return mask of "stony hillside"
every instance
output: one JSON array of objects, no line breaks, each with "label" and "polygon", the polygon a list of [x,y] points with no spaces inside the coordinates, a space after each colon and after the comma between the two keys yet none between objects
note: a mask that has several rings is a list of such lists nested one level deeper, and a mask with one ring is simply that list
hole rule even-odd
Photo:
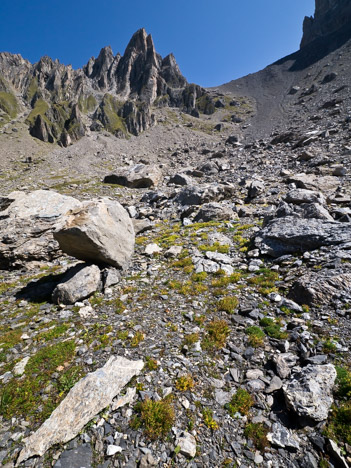
[{"label": "stony hillside", "polygon": [[[94,467],[205,467],[334,468],[351,466],[351,168],[349,80],[350,44],[347,40],[300,68],[295,65],[323,40],[328,45],[329,32],[343,37],[343,23],[338,30],[334,17],[346,13],[344,1],[330,3],[317,0],[314,31],[300,51],[256,74],[206,92],[190,109],[179,101],[158,108],[153,92],[143,101],[154,115],[154,124],[140,134],[122,138],[107,129],[86,127],[86,135],[66,147],[36,139],[28,133],[27,109],[7,119],[0,134],[0,276],[0,461],[5,467],[21,466],[69,468]],[[91,61],[83,71],[85,83],[101,101],[123,89],[111,78],[126,68],[106,48],[99,59]],[[156,54],[158,75],[168,84],[167,101],[175,90],[188,89],[171,57],[160,62]],[[19,72],[3,84],[6,96],[23,86]],[[323,17],[334,18],[330,31],[320,24]],[[141,30],[133,40],[151,42]],[[31,65],[17,58],[25,76]],[[152,76],[140,65],[135,76]],[[134,103],[132,88],[125,101]],[[87,113],[84,118],[102,122]],[[45,94],[51,110],[53,101]]]}]

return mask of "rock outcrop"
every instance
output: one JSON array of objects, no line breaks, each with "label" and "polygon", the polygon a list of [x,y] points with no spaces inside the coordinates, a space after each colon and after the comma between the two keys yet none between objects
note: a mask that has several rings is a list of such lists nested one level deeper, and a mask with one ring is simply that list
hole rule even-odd
[{"label": "rock outcrop", "polygon": [[107,176],[104,179],[104,183],[116,184],[127,187],[132,188],[147,188],[151,187],[156,186],[161,182],[162,178],[162,172],[157,165],[149,165],[139,164],[128,169],[117,172]]},{"label": "rock outcrop", "polygon": [[305,17],[303,27],[303,37],[301,43],[301,48],[307,45],[317,39],[339,31],[345,27],[349,27],[351,19],[351,5],[349,0],[316,0],[315,13],[313,17]]},{"label": "rock outcrop", "polygon": [[296,371],[291,378],[283,387],[285,397],[288,407],[295,411],[301,417],[311,419],[318,422],[327,419],[329,410],[333,401],[332,395],[332,391],[336,377],[336,371],[334,365],[328,364],[323,366],[318,366],[309,365],[302,369]]}]

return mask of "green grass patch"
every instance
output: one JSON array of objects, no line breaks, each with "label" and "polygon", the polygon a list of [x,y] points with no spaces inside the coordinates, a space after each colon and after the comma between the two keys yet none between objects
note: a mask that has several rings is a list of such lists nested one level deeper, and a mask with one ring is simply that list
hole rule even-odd
[{"label": "green grass patch", "polygon": [[219,429],[219,425],[218,424],[214,419],[212,410],[208,409],[209,408],[204,408],[202,411],[203,417],[203,421],[206,427],[207,427],[212,430],[217,430]]},{"label": "green grass patch", "polygon": [[18,112],[18,103],[16,98],[12,93],[0,91],[0,109],[1,109],[8,115],[10,119],[12,119],[16,117]]},{"label": "green grass patch", "polygon": [[237,297],[233,296],[227,296],[220,299],[217,304],[217,309],[221,311],[224,311],[230,314],[233,314],[238,305],[239,301]]},{"label": "green grass patch", "polygon": [[[57,404],[60,396],[55,388],[47,399],[43,401],[42,394],[43,388],[52,382],[52,374],[61,366],[68,366],[73,357],[75,349],[75,345],[74,341],[67,341],[51,346],[47,346],[42,348],[33,356],[29,360],[26,367],[26,373],[24,378],[14,378],[7,384],[3,388],[0,395],[0,414],[5,418],[9,419],[14,416],[20,416],[28,419],[33,418],[40,421],[46,418],[50,414]],[[61,395],[65,392],[61,388]]]},{"label": "green grass patch", "polygon": [[277,291],[275,284],[279,279],[279,274],[275,271],[273,271],[267,268],[261,268],[254,277],[248,279],[248,283],[257,287],[259,292],[264,295],[266,295],[273,291]]},{"label": "green grass patch", "polygon": [[220,244],[219,242],[215,242],[211,245],[207,244],[200,245],[199,248],[200,251],[204,252],[208,251],[213,252],[218,252],[223,254],[227,254],[229,252],[230,248],[230,246],[226,244]]},{"label": "green grass patch", "polygon": [[28,116],[26,120],[26,123],[32,126],[33,126],[38,115],[40,115],[45,119],[43,120],[48,120],[45,114],[49,108],[49,104],[45,101],[42,99],[38,99],[35,104],[35,105],[33,109]]},{"label": "green grass patch", "polygon": [[281,340],[288,338],[288,333],[284,331],[282,331],[279,322],[278,322],[271,318],[266,317],[260,320],[260,324],[264,329],[264,331],[269,337]]}]

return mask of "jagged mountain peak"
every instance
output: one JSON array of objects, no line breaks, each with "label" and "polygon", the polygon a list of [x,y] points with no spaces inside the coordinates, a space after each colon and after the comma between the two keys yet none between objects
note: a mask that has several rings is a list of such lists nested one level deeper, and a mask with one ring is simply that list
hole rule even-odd
[{"label": "jagged mountain peak", "polygon": [[[143,27],[134,33],[127,46],[124,55],[114,55],[111,46],[106,46],[101,49],[97,58],[92,57],[82,69],[75,70],[45,55],[33,65],[19,56],[6,53],[0,54],[0,78],[5,82],[0,85],[8,94],[7,99],[12,102],[16,102],[16,95],[21,97],[21,105],[29,106],[29,115],[26,121],[29,126],[31,135],[45,141],[53,142],[58,141],[65,145],[84,136],[89,125],[90,130],[106,129],[118,136],[126,136],[129,132],[136,135],[156,122],[152,113],[152,106],[177,106],[190,113],[196,111],[197,101],[206,91],[195,85],[189,85],[181,72],[172,53],[163,59],[156,51],[152,37]],[[4,105],[0,109],[0,127],[3,113],[10,107]],[[11,114],[3,117],[5,123],[16,114],[15,108]]]}]

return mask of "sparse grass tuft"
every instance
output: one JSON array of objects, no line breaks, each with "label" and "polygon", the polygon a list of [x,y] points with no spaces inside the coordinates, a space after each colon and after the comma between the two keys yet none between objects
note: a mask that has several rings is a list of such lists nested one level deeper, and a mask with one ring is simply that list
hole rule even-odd
[{"label": "sparse grass tuft", "polygon": [[248,280],[249,284],[256,286],[261,294],[266,295],[278,289],[275,286],[275,282],[279,280],[279,274],[275,271],[273,271],[267,268],[261,268],[257,273],[257,275],[253,277]]},{"label": "sparse grass tuft", "polygon": [[202,412],[203,416],[203,419],[205,426],[212,430],[217,430],[219,429],[219,425],[218,424],[214,419],[212,410],[208,409],[209,408],[204,408]]},{"label": "sparse grass tuft", "polygon": [[237,297],[233,296],[227,296],[219,300],[217,306],[218,310],[228,312],[226,313],[232,314],[234,313],[236,308],[237,308],[239,302]]},{"label": "sparse grass tuft", "polygon": [[144,342],[145,336],[141,331],[137,331],[131,341],[131,346],[133,347],[137,347],[143,340]]},{"label": "sparse grass tuft", "polygon": [[156,359],[151,358],[147,356],[146,359],[146,368],[151,371],[156,370],[158,368],[158,364]]},{"label": "sparse grass tuft", "polygon": [[281,330],[279,323],[275,322],[275,320],[271,318],[266,317],[260,320],[260,324],[264,329],[264,331],[269,337],[280,340],[286,339],[288,337],[288,333]]}]

